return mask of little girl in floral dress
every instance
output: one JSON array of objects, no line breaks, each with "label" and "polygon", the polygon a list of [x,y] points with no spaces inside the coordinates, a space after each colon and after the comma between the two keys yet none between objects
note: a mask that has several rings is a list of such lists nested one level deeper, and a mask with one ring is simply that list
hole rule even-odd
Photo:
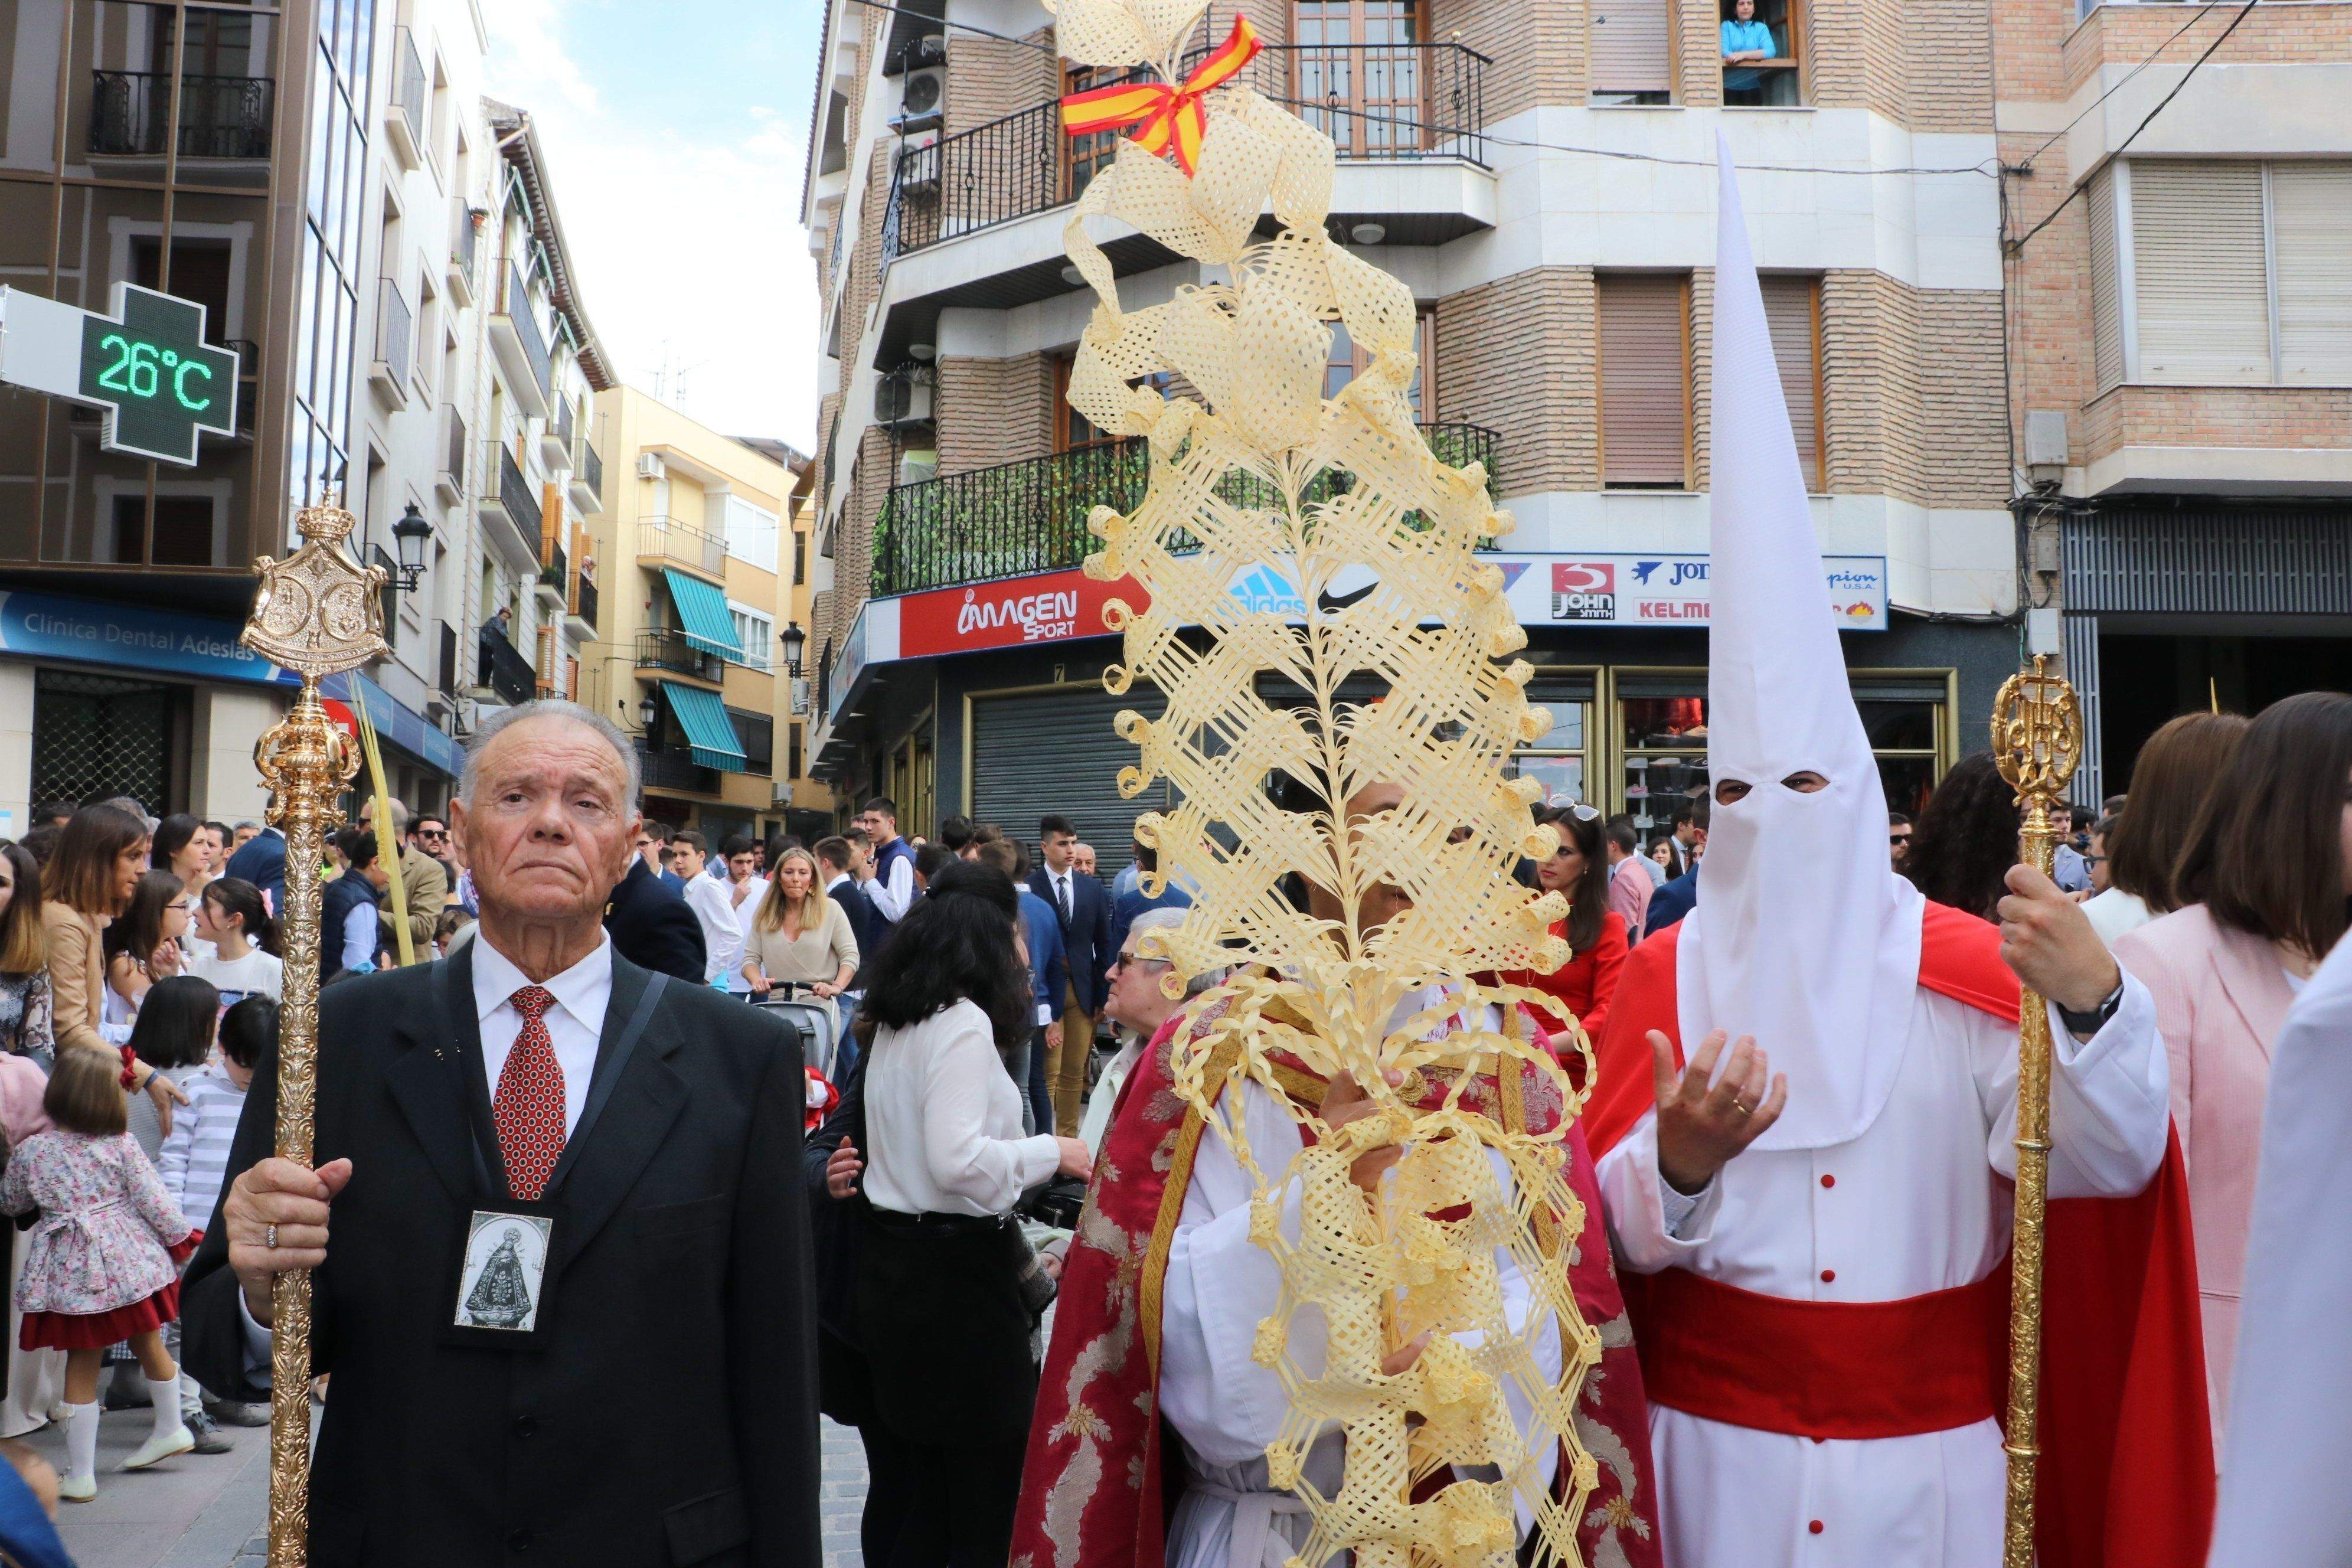
[{"label": "little girl in floral dress", "polygon": [[181,1417],[176,1367],[160,1331],[177,1318],[178,1285],[174,1262],[194,1247],[193,1229],[126,1129],[126,1103],[118,1064],[102,1053],[77,1047],[60,1051],[42,1101],[54,1130],[34,1134],[12,1150],[0,1186],[0,1210],[12,1215],[40,1211],[18,1287],[22,1348],[67,1351],[65,1430],[68,1465],[58,1492],[65,1500],[87,1501],[96,1497],[95,1459],[100,1415],[96,1383],[105,1348],[127,1339],[147,1380],[154,1412],[153,1434],[121,1467],[134,1471],[193,1448],[194,1437]]}]

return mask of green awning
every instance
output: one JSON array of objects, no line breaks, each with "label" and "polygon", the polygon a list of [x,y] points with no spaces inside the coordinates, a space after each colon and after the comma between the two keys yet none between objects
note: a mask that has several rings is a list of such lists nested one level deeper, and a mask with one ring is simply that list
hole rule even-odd
[{"label": "green awning", "polygon": [[740,664],[745,659],[722,589],[674,569],[665,568],[665,574],[687,642],[694,647]]},{"label": "green awning", "polygon": [[728,772],[747,772],[746,752],[719,694],[666,681],[659,683],[672,712],[686,733],[694,760],[698,765]]}]

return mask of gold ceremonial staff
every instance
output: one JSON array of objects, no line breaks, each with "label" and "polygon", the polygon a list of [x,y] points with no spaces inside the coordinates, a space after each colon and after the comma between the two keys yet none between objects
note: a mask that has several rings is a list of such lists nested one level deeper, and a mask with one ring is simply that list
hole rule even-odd
[{"label": "gold ceremonial staff", "polygon": [[[2012,1291],[2010,1333],[2010,1383],[2006,1448],[2008,1458],[2004,1568],[2032,1568],[2034,1550],[2039,1368],[2041,1352],[2052,1037],[2045,999],[2028,987],[2021,996]],[[2082,746],[2082,720],[2074,691],[2063,679],[2047,673],[2046,656],[2036,655],[2032,668],[2008,679],[1994,700],[1991,747],[2002,776],[2016,794],[2023,813],[2019,858],[2050,875],[2061,831],[2051,816],[2075,771]]]},{"label": "gold ceremonial staff", "polygon": [[[295,522],[306,543],[281,563],[262,555],[255,565],[261,583],[241,642],[302,678],[291,711],[256,742],[255,763],[271,794],[267,816],[287,838],[284,909],[280,911],[284,951],[278,1080],[276,1154],[307,1167],[312,1163],[322,889],[318,876],[326,833],[344,821],[337,800],[356,775],[359,750],[328,716],[320,697],[320,681],[385,654],[381,607],[384,572],[355,564],[342,548],[356,519],[332,501],[302,509]],[[310,1280],[308,1271],[289,1271],[274,1279],[268,1568],[303,1568],[307,1545],[307,1477],[310,1456]]]}]

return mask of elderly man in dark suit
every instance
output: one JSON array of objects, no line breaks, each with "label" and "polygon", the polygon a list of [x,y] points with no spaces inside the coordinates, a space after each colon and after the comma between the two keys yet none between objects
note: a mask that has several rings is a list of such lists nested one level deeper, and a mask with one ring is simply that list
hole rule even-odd
[{"label": "elderly man in dark suit", "polygon": [[313,1367],[335,1374],[311,1468],[310,1563],[316,1568],[507,1568],[537,1561],[573,1568],[801,1568],[819,1561],[817,1444],[806,1206],[798,1184],[804,1092],[797,1036],[768,1015],[640,968],[616,953],[600,921],[635,829],[633,756],[621,734],[584,708],[542,700],[493,719],[475,742],[451,821],[480,893],[478,936],[455,958],[331,987],[320,999],[315,1170],[272,1157],[274,1064],[259,1070],[231,1155],[232,1180],[185,1283],[186,1364],[208,1384],[250,1398],[268,1366],[272,1279],[289,1268],[314,1268]]}]

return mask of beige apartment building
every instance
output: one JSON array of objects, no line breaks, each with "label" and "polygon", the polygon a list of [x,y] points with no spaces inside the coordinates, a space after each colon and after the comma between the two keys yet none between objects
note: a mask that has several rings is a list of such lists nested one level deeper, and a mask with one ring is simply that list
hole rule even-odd
[{"label": "beige apartment building", "polygon": [[[1705,780],[1709,330],[1717,132],[1736,157],[1825,557],[1823,591],[1843,615],[1853,676],[1896,805],[1918,799],[1958,752],[1980,746],[1992,691],[2019,658],[2018,551],[2004,410],[2000,186],[1995,175],[1990,1],[1764,0],[1776,58],[1727,74],[1713,0],[1254,0],[1244,7],[1265,44],[1251,80],[1332,134],[1339,149],[1333,236],[1410,283],[1423,311],[1418,409],[1431,444],[1452,462],[1478,459],[1519,527],[1490,554],[1509,581],[1556,728],[1518,759],[1552,796],[1630,811],[1654,836]],[[1066,208],[1113,145],[1059,133],[1055,99],[1100,81],[1054,56],[1049,16],[1032,0],[940,0],[891,13],[838,0],[828,9],[803,214],[818,261],[824,334],[811,630],[813,768],[851,795],[891,794],[910,832],[959,810],[1031,837],[1044,810],[1071,815],[1116,870],[1135,810],[1114,785],[1132,750],[1115,737],[1100,671],[1118,652],[1099,625],[1100,588],[1079,574],[1089,506],[1133,504],[1144,482],[1139,453],[1089,428],[1061,398],[1068,358],[1093,307],[1062,254]],[[1221,276],[1130,234],[1108,244],[1126,300],[1144,306]],[[1297,584],[1260,569],[1231,587],[1251,605],[1305,615]],[[1361,368],[1343,332],[1333,334],[1330,389]],[[1236,11],[1219,5],[1202,22],[1199,47],[1222,40]]]},{"label": "beige apartment building", "polygon": [[2124,790],[2139,742],[2168,716],[2211,703],[2247,713],[2295,690],[2352,688],[2352,5],[2333,0],[2217,5],[2093,5],[2084,0],[1995,0],[2000,141],[2010,205],[2012,404],[2029,532],[2027,585],[2034,646],[2063,654],[2092,721],[2082,801]]},{"label": "beige apartment building", "polygon": [[771,451],[714,431],[643,393],[622,385],[599,392],[593,400],[598,447],[604,453],[603,510],[585,521],[593,562],[599,640],[585,650],[580,700],[636,734],[644,773],[643,814],[669,828],[696,827],[716,846],[732,833],[766,837],[782,828],[789,798],[789,757],[777,747],[780,716],[788,716],[791,680],[778,612],[787,602],[791,544],[781,524],[794,489],[793,470]]}]

